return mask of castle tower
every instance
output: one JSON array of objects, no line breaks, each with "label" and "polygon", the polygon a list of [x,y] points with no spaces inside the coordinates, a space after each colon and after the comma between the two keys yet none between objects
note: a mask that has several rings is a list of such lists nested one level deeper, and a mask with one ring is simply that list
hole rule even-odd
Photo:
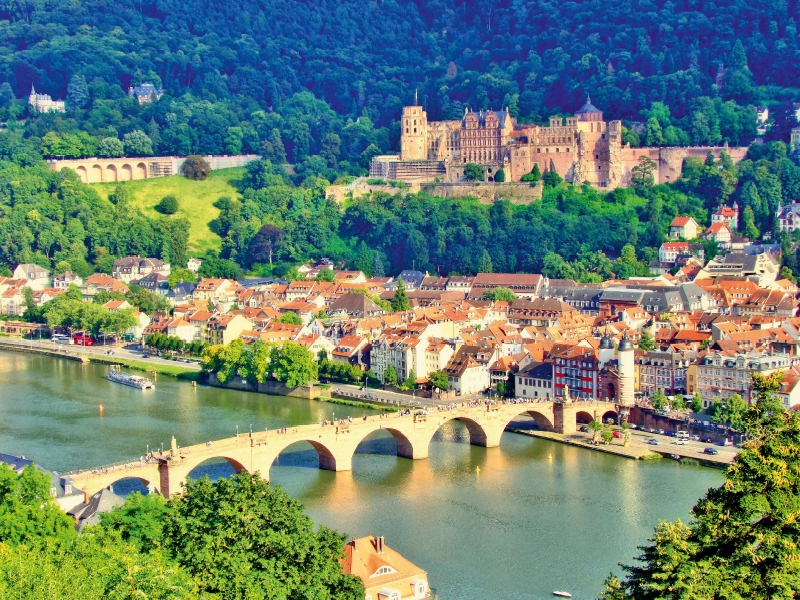
[{"label": "castle tower", "polygon": [[417,105],[404,107],[402,116],[401,149],[400,157],[402,161],[413,160],[428,160],[427,115],[421,106]]},{"label": "castle tower", "polygon": [[634,406],[635,402],[634,391],[635,393],[635,356],[634,347],[626,332],[620,342],[618,349],[618,357],[619,379],[618,403],[622,414],[624,408],[629,413],[630,407]]}]

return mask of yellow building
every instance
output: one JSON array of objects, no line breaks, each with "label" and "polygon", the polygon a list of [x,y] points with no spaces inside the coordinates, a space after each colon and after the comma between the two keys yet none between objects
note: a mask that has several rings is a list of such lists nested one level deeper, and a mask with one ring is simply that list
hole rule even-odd
[{"label": "yellow building", "polygon": [[384,538],[370,535],[359,539],[353,538],[345,547],[345,558],[341,561],[344,573],[359,577],[365,585],[365,600],[417,600],[430,599],[435,598],[429,587],[426,572],[406,559],[397,552],[385,545]]}]

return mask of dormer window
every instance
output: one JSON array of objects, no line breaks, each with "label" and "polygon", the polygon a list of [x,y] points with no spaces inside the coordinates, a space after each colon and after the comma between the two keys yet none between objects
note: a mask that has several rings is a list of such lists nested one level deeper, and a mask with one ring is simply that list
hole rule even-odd
[{"label": "dormer window", "polygon": [[398,572],[393,568],[387,565],[385,565],[381,567],[370,577],[375,577],[393,573],[394,573]]}]

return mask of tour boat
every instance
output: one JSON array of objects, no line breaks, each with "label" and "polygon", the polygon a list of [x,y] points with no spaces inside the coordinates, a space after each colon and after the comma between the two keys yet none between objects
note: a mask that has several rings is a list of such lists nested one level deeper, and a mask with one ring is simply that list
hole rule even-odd
[{"label": "tour boat", "polygon": [[571,598],[572,594],[562,590],[556,590],[558,591],[554,591],[551,593],[555,596],[567,598]]},{"label": "tour boat", "polygon": [[144,390],[145,389],[154,389],[154,384],[150,379],[143,377],[127,374],[120,371],[118,365],[112,365],[109,369],[107,379],[113,382],[119,383]]}]

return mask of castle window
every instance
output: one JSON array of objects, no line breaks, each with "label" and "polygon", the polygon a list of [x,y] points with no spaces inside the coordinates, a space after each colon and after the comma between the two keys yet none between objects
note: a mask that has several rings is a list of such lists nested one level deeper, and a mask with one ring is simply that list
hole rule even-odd
[{"label": "castle window", "polygon": [[556,152],[559,153],[560,153],[560,149],[558,148],[556,148]]},{"label": "castle window", "polygon": [[413,131],[415,132],[413,133],[417,133],[417,128],[415,127]]},{"label": "castle window", "polygon": [[541,153],[541,149],[539,148],[537,148],[537,153]]},{"label": "castle window", "polygon": [[566,151],[568,154],[570,151],[570,150],[567,146]]},{"label": "castle window", "polygon": [[601,137],[603,139],[605,139],[605,134],[602,134]]},{"label": "castle window", "polygon": [[599,159],[599,155],[595,155],[595,158],[598,159]]}]

